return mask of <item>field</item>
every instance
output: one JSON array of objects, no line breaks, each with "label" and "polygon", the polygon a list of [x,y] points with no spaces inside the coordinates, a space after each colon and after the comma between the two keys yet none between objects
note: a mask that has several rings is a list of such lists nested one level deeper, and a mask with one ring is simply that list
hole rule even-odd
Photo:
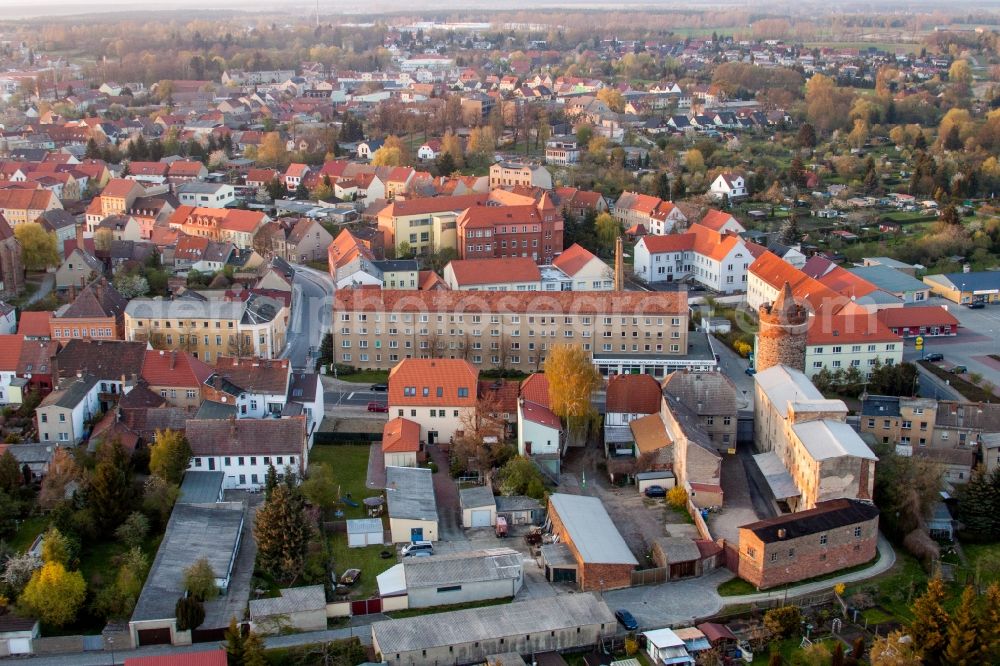
[{"label": "field", "polygon": [[370,448],[368,444],[343,444],[341,445],[315,445],[310,454],[310,464],[323,463],[331,470],[341,497],[350,497],[360,506],[354,507],[344,504],[338,505],[338,509],[342,510],[345,518],[367,518],[362,502],[365,497],[381,495],[378,491],[370,490],[366,488],[367,467]]},{"label": "field", "polygon": [[384,383],[388,381],[388,371],[372,370],[365,370],[349,374],[338,374],[337,379],[348,382],[365,384]]}]

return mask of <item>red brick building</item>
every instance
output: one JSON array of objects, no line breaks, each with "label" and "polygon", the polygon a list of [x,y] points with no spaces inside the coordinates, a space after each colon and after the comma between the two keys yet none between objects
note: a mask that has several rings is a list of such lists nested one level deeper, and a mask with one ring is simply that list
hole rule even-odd
[{"label": "red brick building", "polygon": [[895,334],[905,338],[920,336],[952,336],[957,335],[959,324],[958,319],[945,308],[934,306],[912,306],[906,307],[881,309],[877,313],[877,319]]},{"label": "red brick building", "polygon": [[873,504],[851,499],[838,499],[818,503],[814,509],[788,514],[742,526],[739,530],[739,556],[738,575],[761,589],[765,589],[822,575],[866,563],[875,558],[877,547],[879,510]]},{"label": "red brick building", "polygon": [[554,256],[563,251],[563,218],[548,194],[543,194],[536,204],[497,206],[475,206],[465,209],[457,220],[458,242],[458,252],[461,259],[528,257],[540,264],[551,264]]},{"label": "red brick building", "polygon": [[581,591],[601,591],[631,587],[631,572],[636,569],[638,563],[599,499],[594,497],[556,493],[549,496],[548,517],[551,522],[553,535],[558,535],[558,542],[542,546],[542,555],[547,578],[554,581],[575,581]]}]

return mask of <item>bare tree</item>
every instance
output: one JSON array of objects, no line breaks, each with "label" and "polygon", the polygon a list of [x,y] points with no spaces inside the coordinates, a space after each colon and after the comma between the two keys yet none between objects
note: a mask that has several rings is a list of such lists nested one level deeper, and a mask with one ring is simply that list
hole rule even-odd
[{"label": "bare tree", "polygon": [[227,346],[227,355],[239,358],[253,357],[257,355],[253,343],[252,336],[237,332],[230,336]]}]

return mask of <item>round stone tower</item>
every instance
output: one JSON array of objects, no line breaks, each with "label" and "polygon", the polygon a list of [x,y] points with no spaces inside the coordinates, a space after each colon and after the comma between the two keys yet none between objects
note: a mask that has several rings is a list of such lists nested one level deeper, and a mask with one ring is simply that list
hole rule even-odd
[{"label": "round stone tower", "polygon": [[804,372],[808,324],[808,309],[794,299],[790,284],[786,282],[773,303],[764,303],[759,310],[759,328],[755,361],[755,369],[759,372],[780,364]]}]

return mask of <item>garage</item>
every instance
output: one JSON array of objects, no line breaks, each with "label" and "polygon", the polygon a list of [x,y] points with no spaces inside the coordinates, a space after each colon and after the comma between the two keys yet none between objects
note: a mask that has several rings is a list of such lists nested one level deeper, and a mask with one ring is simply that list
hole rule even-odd
[{"label": "garage", "polygon": [[171,631],[169,627],[145,629],[137,630],[137,633],[139,646],[158,645],[167,645],[171,644]]},{"label": "garage", "polygon": [[463,518],[463,528],[488,528],[496,524],[496,502],[492,490],[488,485],[460,489],[460,502]]},{"label": "garage", "polygon": [[363,519],[348,519],[346,523],[348,546],[352,548],[359,548],[374,545],[383,545],[384,537],[383,527],[381,519],[375,518],[367,518]]},{"label": "garage", "polygon": [[18,638],[8,640],[8,650],[11,655],[31,654],[31,638]]},{"label": "garage", "polygon": [[39,636],[39,622],[33,619],[20,617],[11,612],[0,615],[0,655],[6,654],[13,655],[30,655],[33,651],[32,641]]}]

